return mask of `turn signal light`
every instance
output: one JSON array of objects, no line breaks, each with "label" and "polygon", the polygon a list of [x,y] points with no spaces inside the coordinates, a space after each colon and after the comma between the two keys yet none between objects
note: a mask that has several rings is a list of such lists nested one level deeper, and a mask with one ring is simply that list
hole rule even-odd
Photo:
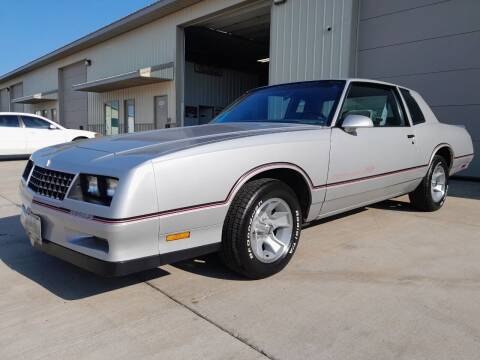
[{"label": "turn signal light", "polygon": [[188,231],[185,232],[177,233],[167,235],[166,238],[167,241],[172,241],[184,239],[190,238],[190,232]]}]

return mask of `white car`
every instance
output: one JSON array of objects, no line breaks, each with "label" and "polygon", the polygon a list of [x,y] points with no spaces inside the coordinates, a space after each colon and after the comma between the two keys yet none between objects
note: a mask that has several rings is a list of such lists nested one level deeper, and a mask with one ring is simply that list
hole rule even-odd
[{"label": "white car", "polygon": [[23,156],[32,154],[36,150],[49,146],[82,139],[94,138],[98,135],[93,132],[81,130],[67,129],[56,123],[43,117],[36,115],[27,113],[5,112],[0,112],[0,157],[4,157]]},{"label": "white car", "polygon": [[442,207],[447,196],[449,176],[466,168],[474,157],[471,137],[465,128],[440,123],[422,97],[414,91],[391,84],[367,80],[353,79],[317,81],[277,85],[253,90],[225,110],[211,124],[130,134],[50,147],[33,154],[21,178],[20,190],[23,207],[21,220],[34,247],[92,271],[106,275],[120,275],[217,251],[230,268],[250,278],[262,278],[280,271],[295,253],[304,223],[408,193],[413,206],[420,211],[434,211]]}]

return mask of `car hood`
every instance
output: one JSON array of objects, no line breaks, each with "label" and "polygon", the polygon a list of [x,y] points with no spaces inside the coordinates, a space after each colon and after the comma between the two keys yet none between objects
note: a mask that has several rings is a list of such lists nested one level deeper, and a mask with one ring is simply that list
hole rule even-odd
[{"label": "car hood", "polygon": [[196,126],[167,129],[100,138],[79,143],[76,147],[98,151],[108,154],[113,154],[118,156],[135,155],[142,155],[159,156],[182,150],[215,142],[236,139],[244,137],[255,136],[283,132],[297,131],[311,129],[318,129],[318,126],[284,123],[280,124],[260,123],[243,123],[211,124]]},{"label": "car hood", "polygon": [[51,146],[37,151],[32,155],[32,159],[37,165],[70,172],[94,171],[100,174],[104,173],[121,175],[121,171],[135,167],[149,160],[155,159],[165,155],[218,142],[248,137],[306,130],[317,130],[322,127],[311,125],[292,124],[250,123],[231,123],[227,124],[211,124],[196,126],[167,129],[84,140]]}]

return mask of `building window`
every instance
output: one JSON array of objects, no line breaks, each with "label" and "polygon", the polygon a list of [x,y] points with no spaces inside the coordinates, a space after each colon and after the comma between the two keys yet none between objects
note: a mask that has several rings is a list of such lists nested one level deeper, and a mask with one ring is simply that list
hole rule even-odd
[{"label": "building window", "polygon": [[128,99],[124,101],[124,119],[125,131],[126,133],[130,133],[135,131],[135,100],[133,99]]},{"label": "building window", "polygon": [[119,134],[119,100],[113,100],[105,103],[105,135],[115,135]]}]

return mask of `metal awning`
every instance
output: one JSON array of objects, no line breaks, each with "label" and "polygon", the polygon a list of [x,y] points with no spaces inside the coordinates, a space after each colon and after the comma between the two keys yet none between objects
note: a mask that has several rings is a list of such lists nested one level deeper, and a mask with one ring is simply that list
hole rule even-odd
[{"label": "metal awning", "polygon": [[143,68],[130,72],[113,76],[92,81],[74,85],[73,89],[77,91],[96,92],[100,93],[120,89],[166,81],[173,80],[174,74],[174,62]]},{"label": "metal awning", "polygon": [[51,101],[54,101],[58,99],[58,90],[50,90],[52,91],[43,92],[17,98],[13,99],[12,100],[13,103],[30,104],[34,104]]}]

